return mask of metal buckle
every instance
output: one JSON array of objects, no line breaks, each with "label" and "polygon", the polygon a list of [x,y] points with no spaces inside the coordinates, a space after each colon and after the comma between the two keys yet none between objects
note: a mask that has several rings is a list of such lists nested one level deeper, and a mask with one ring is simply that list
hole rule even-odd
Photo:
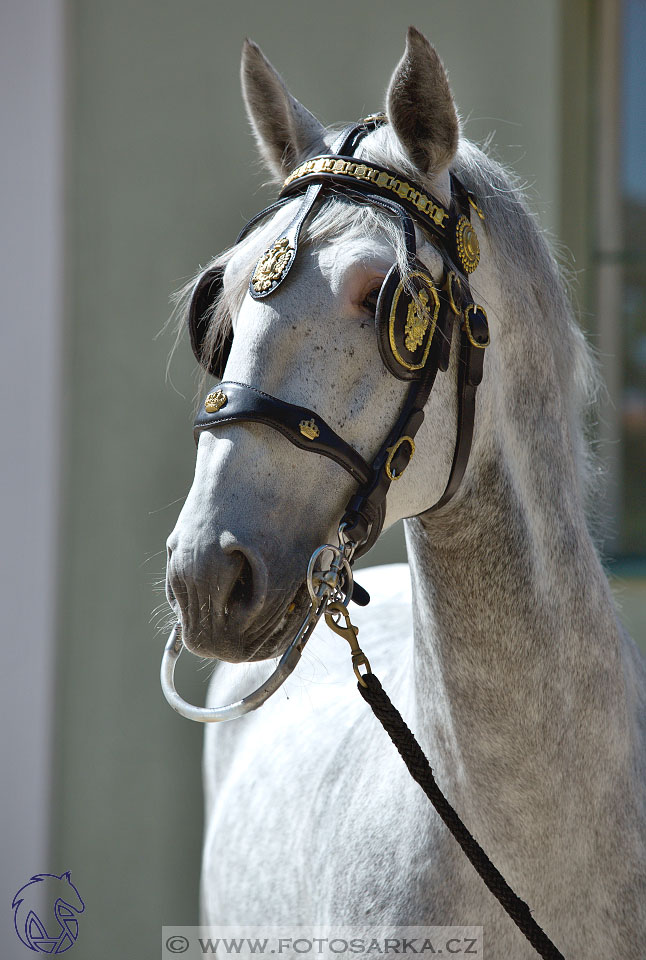
[{"label": "metal buckle", "polygon": [[[466,308],[464,312],[464,328],[467,334],[469,341],[473,347],[480,349],[485,349],[490,343],[490,336],[487,315],[483,307],[474,303],[470,303]],[[484,322],[480,324],[481,331],[486,331],[486,340],[477,340],[478,331],[474,331],[471,325],[470,314],[472,314],[474,319],[480,314]]]},{"label": "metal buckle", "polygon": [[444,288],[443,288],[446,293],[450,308],[454,315],[460,317],[461,310],[456,301],[461,302],[462,296],[462,291],[460,279],[454,271],[448,271],[446,277]]},{"label": "metal buckle", "polygon": [[[385,470],[388,478],[392,481],[400,479],[408,465],[409,465],[415,452],[415,445],[414,441],[411,437],[404,435],[398,439],[394,445],[387,448],[388,456],[385,466]],[[398,474],[393,473],[391,467],[393,459],[400,447],[404,442],[408,442],[411,450],[408,461]]]},{"label": "metal buckle", "polygon": [[[338,601],[327,605],[325,612],[325,620],[328,627],[336,633],[346,639],[350,646],[352,663],[355,674],[361,686],[367,686],[364,678],[365,674],[360,674],[359,667],[364,666],[367,673],[372,673],[368,659],[359,646],[357,638],[359,630],[352,622],[346,606]],[[345,626],[341,626],[340,621],[341,615],[345,621]],[[336,613],[337,619],[333,619]]]}]

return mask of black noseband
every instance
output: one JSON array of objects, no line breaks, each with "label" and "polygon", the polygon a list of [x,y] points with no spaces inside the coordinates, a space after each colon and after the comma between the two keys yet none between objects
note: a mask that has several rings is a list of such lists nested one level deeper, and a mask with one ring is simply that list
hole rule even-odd
[{"label": "black noseband", "polygon": [[347,470],[355,481],[363,485],[369,482],[373,474],[372,467],[313,411],[275,398],[251,386],[231,381],[221,382],[217,390],[209,394],[195,421],[194,434],[197,441],[201,432],[223,423],[240,422],[261,422],[276,429],[299,448],[316,452],[333,460]]},{"label": "black noseband", "polygon": [[[451,175],[452,198],[449,210],[418,186],[375,164],[357,161],[353,154],[362,139],[387,120],[379,116],[348,128],[336,139],[330,154],[304,162],[286,179],[280,199],[251,220],[238,237],[240,241],[256,223],[296,196],[303,196],[294,217],[257,262],[248,286],[253,299],[263,299],[273,294],[288,276],[296,259],[302,227],[323,196],[332,189],[354,201],[368,203],[397,216],[403,229],[408,257],[407,275],[402,277],[396,264],[390,269],[380,291],[376,313],[376,331],[381,358],[392,375],[411,384],[400,414],[371,465],[313,411],[272,397],[249,385],[226,381],[208,395],[195,422],[196,442],[201,432],[231,422],[260,422],[277,430],[298,447],[327,457],[347,470],[359,487],[348,503],[342,519],[347,537],[360,545],[354,556],[363,555],[375,542],[384,524],[386,496],[392,482],[399,480],[415,452],[414,438],[424,418],[424,408],[438,371],[447,370],[454,324],[459,323],[458,402],[457,437],[449,479],[442,497],[428,512],[441,508],[455,495],[465,472],[472,443],[477,388],[482,379],[484,351],[490,340],[485,310],[472,301],[468,278],[479,262],[479,241],[469,219],[472,208],[484,219],[474,197]],[[194,289],[187,317],[194,355],[216,376],[222,376],[231,338],[215,361],[206,359],[204,346],[213,303],[221,289],[222,273],[212,269],[201,276]],[[442,281],[438,286],[416,255],[414,220],[454,267],[445,266]]]}]

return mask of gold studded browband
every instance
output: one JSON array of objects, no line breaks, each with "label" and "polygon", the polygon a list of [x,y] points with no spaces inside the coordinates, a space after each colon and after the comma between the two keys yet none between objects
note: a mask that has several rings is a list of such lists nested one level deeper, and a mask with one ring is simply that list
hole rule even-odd
[{"label": "gold studded browband", "polygon": [[[354,188],[363,193],[368,192],[394,200],[430,231],[444,240],[458,267],[468,274],[475,270],[479,261],[479,246],[477,236],[467,217],[463,213],[453,214],[434,198],[415,185],[408,182],[387,169],[371,163],[359,162],[355,158],[336,155],[322,155],[306,161],[297,167],[284,182],[280,197],[286,197],[302,190],[312,183],[334,183],[347,188]],[[473,196],[452,176],[452,188],[464,191],[465,198],[482,220],[484,216]]]},{"label": "gold studded browband", "polygon": [[342,132],[332,146],[329,154],[316,156],[300,164],[285,180],[278,200],[249,221],[238,237],[241,241],[254,225],[295,197],[303,197],[293,219],[259,259],[250,281],[249,292],[253,299],[262,299],[273,294],[290,272],[296,260],[301,229],[318,202],[331,188],[355,201],[364,201],[400,218],[407,249],[414,250],[414,220],[432,239],[440,241],[441,248],[454,268],[465,280],[478,266],[480,255],[478,235],[471,222],[471,209],[484,221],[484,216],[475,199],[454,174],[450,172],[451,202],[448,208],[419,185],[390,170],[372,162],[359,161],[353,154],[364,136],[388,121],[384,115],[375,115]]},{"label": "gold studded browband", "polygon": [[282,194],[291,193],[290,187],[297,182],[307,183],[330,179],[330,175],[340,178],[340,182],[351,184],[359,180],[363,186],[369,184],[374,192],[383,192],[387,196],[396,196],[399,202],[406,201],[416,216],[423,216],[435,232],[444,236],[446,227],[451,218],[450,213],[436,200],[384,168],[359,162],[355,159],[330,156],[320,156],[305,162],[295,169],[284,182]]}]

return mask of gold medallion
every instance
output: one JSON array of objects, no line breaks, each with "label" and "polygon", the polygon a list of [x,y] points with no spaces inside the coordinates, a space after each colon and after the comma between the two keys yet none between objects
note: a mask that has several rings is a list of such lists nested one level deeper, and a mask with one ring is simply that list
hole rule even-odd
[{"label": "gold medallion", "polygon": [[480,251],[478,238],[476,232],[467,217],[463,215],[459,217],[456,227],[456,246],[459,259],[466,273],[469,274],[475,270],[478,265],[480,257]]},{"label": "gold medallion", "polygon": [[422,306],[422,313],[420,314],[417,303],[413,301],[409,304],[404,332],[406,349],[412,353],[420,346],[422,345],[426,331],[430,321],[430,314],[427,308],[429,299],[426,289],[420,289],[418,294],[419,300]]},{"label": "gold medallion", "polygon": [[251,284],[255,293],[262,293],[267,291],[279,281],[285,273],[294,253],[294,249],[290,244],[286,236],[277,241],[270,249],[265,252],[258,262],[251,280]]}]

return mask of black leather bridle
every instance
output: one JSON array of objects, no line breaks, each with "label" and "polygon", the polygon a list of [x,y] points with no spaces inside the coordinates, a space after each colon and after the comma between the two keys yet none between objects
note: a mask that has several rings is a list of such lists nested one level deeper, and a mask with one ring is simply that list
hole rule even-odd
[{"label": "black leather bridle", "polygon": [[[470,220],[472,208],[484,219],[475,199],[451,173],[451,201],[448,210],[421,187],[378,165],[356,160],[354,153],[364,137],[388,120],[380,114],[345,129],[332,146],[331,153],[308,160],[289,174],[278,200],[249,221],[237,239],[239,243],[257,223],[296,197],[301,197],[295,216],[257,263],[249,284],[249,294],[258,301],[272,295],[285,280],[296,260],[301,229],[320,201],[332,192],[359,203],[367,203],[397,217],[403,230],[408,262],[404,277],[394,263],[380,288],[376,312],[376,326],[380,355],[390,373],[411,383],[403,407],[373,461],[369,463],[313,411],[270,396],[251,385],[223,380],[206,398],[194,423],[196,443],[201,432],[229,422],[261,422],[279,431],[296,446],[330,458],[347,470],[359,486],[346,506],[341,522],[348,538],[358,545],[356,558],[371,549],[384,524],[386,496],[392,482],[400,478],[415,452],[414,438],[424,419],[424,408],[438,373],[448,368],[454,324],[459,324],[458,399],[457,436],[449,478],[441,498],[425,513],[441,509],[455,494],[466,470],[472,442],[477,388],[482,379],[485,347],[490,343],[486,311],[472,300],[468,277],[479,262],[479,240]],[[222,269],[210,269],[200,276],[193,290],[188,313],[188,326],[193,350],[199,362],[217,378],[223,374],[232,334],[216,358],[207,357],[205,342],[214,304],[222,289]],[[443,255],[444,271],[439,287],[417,257],[414,221]],[[355,590],[354,601],[362,601]]]}]

